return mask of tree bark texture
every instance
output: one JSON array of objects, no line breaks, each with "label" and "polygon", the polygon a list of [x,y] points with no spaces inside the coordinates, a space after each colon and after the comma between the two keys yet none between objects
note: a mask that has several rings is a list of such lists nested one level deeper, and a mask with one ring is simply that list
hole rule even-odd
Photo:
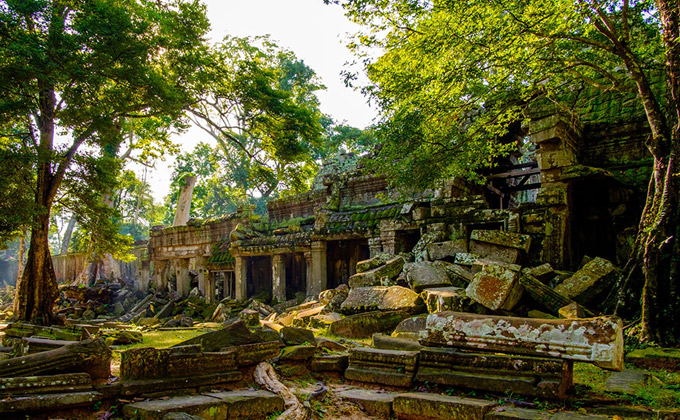
[{"label": "tree bark texture", "polygon": [[268,362],[262,362],[257,365],[253,374],[254,379],[257,384],[264,387],[270,391],[275,393],[283,398],[286,409],[282,414],[277,417],[277,420],[305,420],[307,417],[307,411],[294,394],[282,383],[278,379],[273,367]]}]

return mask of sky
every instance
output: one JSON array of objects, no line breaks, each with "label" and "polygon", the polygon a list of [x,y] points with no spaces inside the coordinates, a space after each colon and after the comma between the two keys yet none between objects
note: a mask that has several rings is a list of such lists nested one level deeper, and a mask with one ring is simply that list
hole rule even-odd
[{"label": "sky", "polygon": [[[349,33],[357,32],[358,27],[347,20],[340,5],[325,5],[322,0],[204,0],[211,25],[209,37],[212,42],[219,42],[226,35],[243,36],[269,35],[279,46],[290,50],[316,72],[327,89],[318,93],[322,112],[329,115],[336,121],[345,122],[354,127],[363,128],[370,125],[376,114],[362,94],[344,85],[340,73],[347,63],[354,59],[343,43]],[[167,156],[165,160],[156,164],[156,169],[146,176],[152,186],[154,199],[159,202],[168,194],[174,159]],[[209,136],[196,127],[174,138],[183,151],[191,151],[199,141],[212,142]]]}]

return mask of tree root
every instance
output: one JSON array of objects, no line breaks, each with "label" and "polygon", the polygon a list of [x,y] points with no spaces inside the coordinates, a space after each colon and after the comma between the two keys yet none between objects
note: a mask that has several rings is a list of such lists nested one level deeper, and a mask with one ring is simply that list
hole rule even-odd
[{"label": "tree root", "polygon": [[276,420],[303,420],[307,419],[307,411],[292,392],[282,383],[278,379],[273,367],[268,362],[262,362],[257,365],[253,374],[255,382],[259,385],[264,387],[270,391],[275,393],[283,398],[286,409]]}]

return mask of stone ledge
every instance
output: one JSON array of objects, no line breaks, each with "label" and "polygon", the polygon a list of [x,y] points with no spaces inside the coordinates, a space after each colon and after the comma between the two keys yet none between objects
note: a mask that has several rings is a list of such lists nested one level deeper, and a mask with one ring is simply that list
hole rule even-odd
[{"label": "stone ledge", "polygon": [[489,401],[425,393],[408,393],[395,396],[393,404],[394,415],[399,419],[408,420],[441,420],[445,419],[468,420],[483,420],[487,412],[498,404]]}]

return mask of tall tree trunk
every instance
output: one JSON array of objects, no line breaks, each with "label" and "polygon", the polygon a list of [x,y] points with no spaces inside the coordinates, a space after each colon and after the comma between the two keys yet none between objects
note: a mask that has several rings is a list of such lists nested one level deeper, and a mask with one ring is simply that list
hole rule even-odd
[{"label": "tall tree trunk", "polygon": [[23,275],[26,258],[26,245],[27,233],[27,229],[24,225],[22,228],[22,233],[20,239],[18,255],[18,262],[17,277],[14,285],[18,284],[19,280]]},{"label": "tall tree trunk", "polygon": [[72,216],[70,220],[64,233],[64,238],[63,236],[60,252],[60,254],[64,255],[68,253],[68,250],[70,243],[72,235],[76,222],[75,216]]}]

